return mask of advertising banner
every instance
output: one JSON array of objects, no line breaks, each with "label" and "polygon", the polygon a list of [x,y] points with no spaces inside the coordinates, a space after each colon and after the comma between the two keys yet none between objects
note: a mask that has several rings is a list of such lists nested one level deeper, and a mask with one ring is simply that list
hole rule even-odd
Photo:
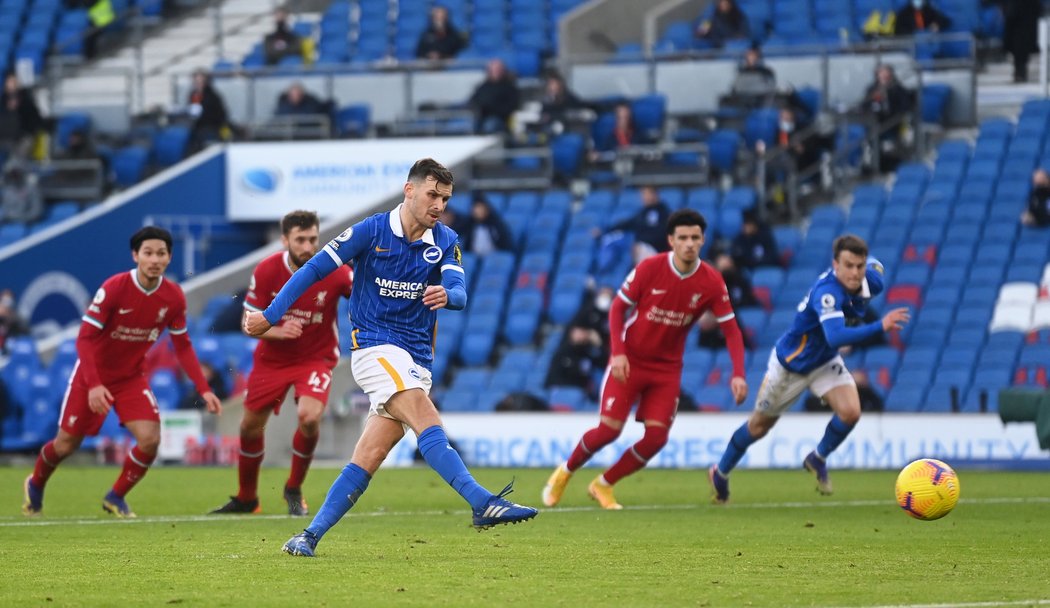
[{"label": "advertising banner", "polygon": [[403,189],[409,169],[416,160],[429,156],[451,168],[492,145],[495,141],[489,137],[457,137],[451,138],[322,141],[318,142],[242,143],[228,145],[226,179],[227,215],[230,220],[276,220],[294,208],[315,210],[324,218],[340,216],[366,211]]},{"label": "advertising banner", "polygon": [[[975,465],[1029,468],[1050,464],[1050,454],[1040,450],[1033,425],[1003,425],[996,414],[866,414],[846,441],[828,460],[832,468],[885,469],[898,468],[919,457],[935,457],[958,466]],[[597,414],[447,414],[443,415],[445,429],[466,462],[472,466],[550,468],[567,459],[582,434],[597,423]],[[650,467],[702,469],[717,461],[734,431],[747,419],[745,414],[682,414],[676,420],[665,448],[648,463]],[[830,415],[810,414],[785,415],[767,436],[752,446],[739,466],[745,468],[799,468],[804,457],[815,448],[823,434]],[[629,422],[619,440],[597,453],[588,465],[607,467],[643,435],[640,423]],[[393,466],[410,466],[416,445],[410,433],[392,451],[386,462]]]}]

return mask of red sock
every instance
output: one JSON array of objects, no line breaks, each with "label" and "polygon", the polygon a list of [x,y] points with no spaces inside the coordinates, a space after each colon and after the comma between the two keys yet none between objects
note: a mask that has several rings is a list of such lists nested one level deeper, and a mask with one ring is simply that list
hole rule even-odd
[{"label": "red sock", "polygon": [[309,437],[303,434],[301,429],[297,429],[293,437],[292,447],[293,447],[290,472],[286,487],[290,489],[299,489],[304,481],[313,457],[313,454],[319,439],[319,434]]},{"label": "red sock", "polygon": [[648,461],[658,453],[668,441],[669,428],[661,426],[647,426],[643,437],[624,453],[618,461],[603,474],[606,481],[611,485],[615,484],[621,479],[645,467]]},{"label": "red sock", "polygon": [[36,461],[32,479],[33,485],[42,490],[45,486],[49,478],[64,458],[58,456],[54,448],[54,441],[52,440],[45,444],[41,450]]},{"label": "red sock", "polygon": [[264,436],[260,435],[257,439],[247,438],[241,435],[238,464],[239,484],[238,500],[248,502],[257,499],[257,487],[260,467],[264,457]]},{"label": "red sock", "polygon": [[604,424],[600,424],[586,432],[577,445],[567,462],[566,466],[569,471],[575,471],[584,465],[591,457],[595,453],[619,437],[620,431]]},{"label": "red sock", "polygon": [[157,454],[148,454],[141,450],[138,445],[134,445],[129,452],[127,457],[124,462],[122,472],[113,486],[112,490],[114,494],[123,498],[145,475],[149,467],[155,458]]}]

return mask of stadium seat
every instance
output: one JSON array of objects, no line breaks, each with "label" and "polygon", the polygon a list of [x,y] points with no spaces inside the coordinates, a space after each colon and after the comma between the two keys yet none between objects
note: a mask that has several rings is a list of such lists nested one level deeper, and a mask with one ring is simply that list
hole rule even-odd
[{"label": "stadium seat", "polygon": [[142,179],[149,154],[144,148],[133,146],[118,150],[113,154],[110,164],[114,183],[122,187],[128,187],[135,184]]}]

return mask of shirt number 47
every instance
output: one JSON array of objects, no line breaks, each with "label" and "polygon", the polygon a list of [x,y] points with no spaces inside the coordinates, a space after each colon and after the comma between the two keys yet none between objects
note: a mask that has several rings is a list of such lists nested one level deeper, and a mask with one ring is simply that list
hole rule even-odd
[{"label": "shirt number 47", "polygon": [[319,392],[319,393],[327,391],[331,381],[331,375],[326,372],[318,373],[317,371],[313,371],[308,379],[308,383],[314,392]]}]

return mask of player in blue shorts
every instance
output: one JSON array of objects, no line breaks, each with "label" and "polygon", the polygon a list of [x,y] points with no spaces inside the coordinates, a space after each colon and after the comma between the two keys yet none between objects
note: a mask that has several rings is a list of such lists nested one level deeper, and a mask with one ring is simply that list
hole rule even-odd
[{"label": "player in blue shorts", "polygon": [[438,412],[429,397],[434,329],[437,309],[462,310],[466,304],[465,284],[457,233],[437,221],[453,191],[453,173],[431,158],[418,160],[409,171],[402,204],[390,212],[372,215],[346,230],[329,243],[288,280],[266,310],[245,315],[245,330],[252,335],[260,335],[275,324],[308,287],[352,260],[356,278],[350,299],[351,339],[351,369],[357,383],[370,397],[370,413],[349,464],[343,469],[309,527],[285,543],[283,550],[292,555],[312,557],[318,541],[356,503],[383,460],[409,427],[417,435],[419,449],[427,463],[469,503],[473,512],[473,525],[480,530],[500,524],[515,523],[533,518],[538,510],[509,502],[504,497],[513,490],[510,483],[497,495],[477,483],[447,439]]},{"label": "player in blue shorts", "polygon": [[744,455],[750,445],[766,435],[786,409],[808,388],[827,403],[834,413],[817,448],[805,457],[803,467],[816,475],[818,491],[831,495],[832,489],[827,470],[826,459],[846,438],[858,421],[861,413],[860,402],[855,382],[838,351],[840,347],[856,343],[878,333],[898,329],[908,322],[910,315],[906,308],[893,309],[879,321],[851,327],[848,322],[862,319],[869,300],[883,290],[883,267],[877,260],[868,257],[868,247],[861,238],[845,234],[834,241],[832,268],[822,273],[799,306],[793,325],[777,342],[770,356],[766,373],[756,398],[755,410],[746,422],[734,432],[719,463],[710,467],[708,474],[715,503],[725,503],[729,497],[728,475]]}]

